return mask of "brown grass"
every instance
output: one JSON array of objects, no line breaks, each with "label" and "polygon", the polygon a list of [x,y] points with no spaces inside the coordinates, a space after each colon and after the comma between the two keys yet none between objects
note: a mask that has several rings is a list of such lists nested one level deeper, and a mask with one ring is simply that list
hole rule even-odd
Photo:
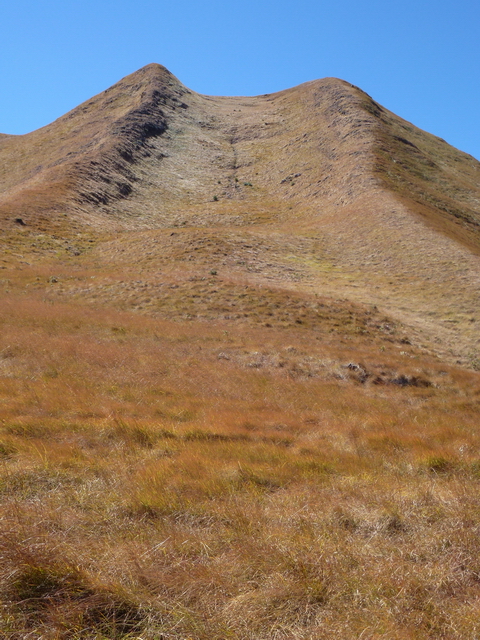
[{"label": "brown grass", "polygon": [[479,449],[478,416],[480,389],[478,375],[445,365],[388,335],[352,333],[345,316],[335,335],[304,325],[288,329],[288,345],[281,330],[224,322],[165,321],[127,312],[41,300],[39,296],[10,293],[0,304],[1,494],[2,629],[5,638],[174,638],[472,638],[478,631],[478,508]]},{"label": "brown grass", "polygon": [[[76,252],[79,237],[102,238],[96,257],[99,269],[119,272],[128,261],[138,264],[138,279],[155,280],[159,268],[187,270],[192,278],[220,268],[222,277],[285,288],[376,305],[422,335],[421,339],[444,358],[470,366],[478,360],[479,255],[478,251],[480,163],[385,110],[358,88],[332,78],[311,82],[280,93],[250,98],[203,97],[189,90],[160,65],[149,65],[42,129],[25,136],[4,136],[0,141],[0,225],[9,242],[20,234],[35,244],[38,235],[55,236]],[[27,224],[22,228],[15,221],[19,217]]]},{"label": "brown grass", "polygon": [[[479,634],[478,487],[480,476],[477,212],[478,208],[478,163],[381,109],[359,90],[332,78],[260,98],[212,98],[192,93],[155,65],[140,72],[29,137],[1,137],[2,173],[0,284],[0,635],[7,640],[193,639],[198,640],[438,639],[470,640]],[[167,130],[147,128],[159,123],[160,111]]]}]

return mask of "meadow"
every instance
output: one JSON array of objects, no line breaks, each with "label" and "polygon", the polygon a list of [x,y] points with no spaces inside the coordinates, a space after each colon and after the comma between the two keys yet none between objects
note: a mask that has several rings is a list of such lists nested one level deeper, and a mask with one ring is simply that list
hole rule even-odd
[{"label": "meadow", "polygon": [[183,639],[454,638],[471,639],[478,633],[480,577],[478,486],[480,479],[478,412],[480,404],[480,374],[447,364],[412,345],[392,323],[386,332],[368,330],[387,320],[359,308],[354,322],[350,303],[325,302],[319,322],[276,326],[235,318],[229,321],[162,319],[112,307],[63,301],[47,295],[51,282],[27,296],[19,284],[30,278],[28,270],[11,279],[0,300],[0,403],[2,637],[47,639],[168,638]]}]

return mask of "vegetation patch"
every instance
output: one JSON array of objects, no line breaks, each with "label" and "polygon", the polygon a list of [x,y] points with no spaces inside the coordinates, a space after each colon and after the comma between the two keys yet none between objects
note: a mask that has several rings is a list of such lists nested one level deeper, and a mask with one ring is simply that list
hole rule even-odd
[{"label": "vegetation patch", "polygon": [[144,626],[147,614],[139,606],[118,590],[113,590],[95,584],[82,572],[74,566],[60,563],[35,563],[31,560],[16,571],[10,581],[7,596],[13,609],[17,611],[17,621],[22,620],[25,630],[29,629],[33,632],[43,630],[57,638],[77,637],[84,638],[101,635],[106,638],[123,638],[132,633],[139,633]]}]

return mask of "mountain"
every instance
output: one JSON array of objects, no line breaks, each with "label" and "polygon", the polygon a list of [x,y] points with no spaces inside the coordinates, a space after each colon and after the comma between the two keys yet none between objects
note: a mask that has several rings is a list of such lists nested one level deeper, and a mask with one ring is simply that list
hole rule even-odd
[{"label": "mountain", "polygon": [[[356,86],[331,78],[311,82],[274,94],[241,98],[202,96],[188,89],[163,67],[152,63],[43,128],[23,136],[0,137],[0,218],[4,235],[46,233],[63,237],[68,244],[79,233],[113,234],[98,256],[136,262],[149,281],[153,262],[168,255],[189,263],[188,272],[203,268],[205,262],[237,281],[244,279],[309,294],[318,293],[376,305],[422,334],[422,339],[444,356],[467,363],[476,357],[479,283],[480,221],[480,162],[385,110]],[[167,232],[176,226],[181,230],[174,237]]]},{"label": "mountain", "polygon": [[[5,136],[2,140],[2,211],[37,211],[67,208],[74,211],[114,212],[120,224],[132,216],[142,226],[172,225],[172,214],[183,206],[195,204],[204,221],[210,223],[212,193],[223,193],[222,201],[271,201],[282,213],[286,201],[318,216],[334,207],[357,207],[367,193],[370,202],[387,191],[439,227],[468,243],[478,239],[480,224],[478,208],[479,162],[388,112],[357,88],[336,79],[314,81],[280,93],[252,98],[223,98],[202,96],[190,91],[161,65],[149,65],[42,129],[25,136]],[[255,184],[254,194],[239,188],[249,177]],[[222,222],[229,222],[228,213],[219,205]]]},{"label": "mountain", "polygon": [[215,640],[369,638],[466,640],[478,636],[480,592],[478,482],[480,475],[480,333],[480,163],[389,112],[356,87],[331,77],[274,94],[254,97],[210,97],[191,92],[161,65],[149,65],[42,129],[23,136],[0,135],[0,585],[2,633],[6,640],[33,637],[61,640],[128,637]]}]

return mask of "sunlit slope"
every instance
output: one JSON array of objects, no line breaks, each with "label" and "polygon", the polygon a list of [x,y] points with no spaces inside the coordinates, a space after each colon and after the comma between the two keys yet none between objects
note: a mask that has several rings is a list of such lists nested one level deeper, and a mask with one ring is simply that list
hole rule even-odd
[{"label": "sunlit slope", "polygon": [[315,81],[278,94],[247,98],[204,97],[188,90],[163,67],[151,64],[43,129],[26,136],[0,136],[0,492],[0,561],[1,637],[10,640],[31,637],[60,640],[128,637],[212,640],[369,638],[469,640],[477,635],[480,602],[478,510],[480,376],[478,214],[478,162],[380,108],[361,90],[336,79]]},{"label": "sunlit slope", "polygon": [[[33,215],[47,203],[70,210],[101,209],[116,220],[121,217],[117,209],[136,217],[141,225],[169,225],[180,207],[194,206],[190,216],[203,212],[199,222],[209,221],[212,216],[226,222],[236,213],[231,201],[238,202],[238,217],[244,213],[241,203],[277,205],[278,211],[270,210],[271,215],[312,206],[319,215],[326,209],[351,205],[365,192],[374,200],[384,188],[429,210],[429,215],[450,228],[449,217],[460,226],[459,237],[477,234],[479,225],[480,166],[477,161],[386,111],[362,91],[345,82],[331,78],[311,82],[280,93],[249,98],[230,98],[203,96],[190,91],[161,65],[148,65],[42,129],[23,136],[0,137],[0,177],[3,211],[14,205]],[[213,210],[209,204],[216,195],[219,203]]]},{"label": "sunlit slope", "polygon": [[[234,286],[244,283],[314,296],[323,295],[376,305],[408,325],[441,355],[469,364],[478,357],[480,163],[383,109],[361,90],[338,79],[316,80],[276,94],[238,98],[203,96],[189,90],[161,65],[148,65],[41,130],[25,136],[0,136],[0,218],[7,247],[35,265],[54,252],[61,261],[63,250],[84,269],[96,268],[97,277],[85,287],[62,284],[62,295],[124,306],[137,296],[124,295],[114,282],[130,280],[134,292],[147,285],[150,303],[131,306],[150,314],[156,307],[158,282],[170,279],[183,288],[187,278],[208,276],[212,269]],[[15,264],[15,256],[5,261],[5,265]],[[62,261],[53,269],[62,272]]]}]

